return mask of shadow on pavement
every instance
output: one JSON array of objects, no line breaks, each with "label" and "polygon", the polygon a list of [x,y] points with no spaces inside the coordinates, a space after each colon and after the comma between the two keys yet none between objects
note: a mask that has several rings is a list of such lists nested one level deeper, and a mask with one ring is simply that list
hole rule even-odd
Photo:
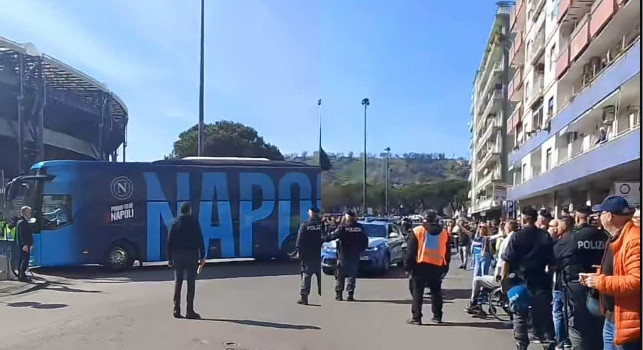
[{"label": "shadow on pavement", "polygon": [[[385,303],[401,305],[409,305],[413,304],[411,299],[399,300],[392,299],[390,300],[363,300],[357,299],[353,302],[360,303]],[[425,297],[423,303],[423,305],[431,305],[431,300],[429,296],[429,298]],[[453,302],[452,301],[444,299],[442,304],[450,304]]]},{"label": "shadow on pavement", "polygon": [[30,307],[36,309],[58,309],[68,307],[68,305],[66,304],[44,304],[37,302],[17,302],[13,303],[7,303],[6,305],[10,307]]},{"label": "shadow on pavement", "polygon": [[501,330],[508,330],[512,328],[506,323],[498,321],[493,321],[487,322],[483,321],[479,322],[449,322],[445,321],[445,322],[439,326],[460,327],[464,327],[481,328]]},{"label": "shadow on pavement", "polygon": [[50,282],[48,286],[41,289],[47,290],[63,292],[72,293],[102,293],[102,291],[96,290],[87,290],[69,287],[68,288],[69,283],[59,282]]},{"label": "shadow on pavement", "polygon": [[[125,272],[112,272],[101,266],[60,267],[56,268],[41,268],[35,269],[38,274],[45,276],[51,276],[82,280],[92,280],[96,283],[118,283],[139,282],[170,281],[174,279],[173,270],[165,265],[157,265],[153,266],[136,266]],[[201,280],[271,276],[301,275],[300,265],[295,262],[272,261],[268,262],[244,261],[233,261],[229,262],[208,262],[197,278]]]},{"label": "shadow on pavement", "polygon": [[202,321],[224,322],[244,325],[253,326],[272,328],[284,329],[305,330],[320,330],[321,328],[316,326],[302,325],[297,325],[281,323],[270,322],[266,321],[246,320],[224,319],[213,319],[203,318]]},{"label": "shadow on pavement", "polygon": [[408,278],[402,268],[392,268],[385,274],[378,273],[374,272],[361,272],[359,277],[367,279],[408,279]]}]

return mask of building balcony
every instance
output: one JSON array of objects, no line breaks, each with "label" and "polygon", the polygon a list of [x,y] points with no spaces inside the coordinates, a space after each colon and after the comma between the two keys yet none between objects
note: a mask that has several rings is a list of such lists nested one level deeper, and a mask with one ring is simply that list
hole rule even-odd
[{"label": "building balcony", "polygon": [[529,57],[531,64],[536,64],[541,57],[544,53],[545,49],[545,31],[543,26],[537,33],[534,38],[533,45],[532,43],[530,54],[529,52]]},{"label": "building balcony", "polygon": [[515,101],[522,100],[523,96],[522,97],[523,76],[522,78],[523,68],[521,65],[516,71],[511,81],[508,85],[509,99],[511,101]]},{"label": "building balcony", "polygon": [[[633,45],[640,40],[640,1],[629,1],[608,20],[603,24],[599,34],[592,38],[585,49],[574,60],[570,55],[570,63],[568,68],[558,79],[558,97],[557,108],[561,110],[585,89],[606,69],[616,61]],[[591,17],[590,23],[595,20]]]},{"label": "building balcony", "polygon": [[493,184],[482,190],[482,194],[478,194],[475,199],[475,208],[474,212],[479,212],[494,209],[501,207],[503,201],[505,201],[507,196],[507,188],[505,184],[499,183],[493,183]]},{"label": "building balcony", "polygon": [[489,147],[484,155],[480,160],[481,161],[477,164],[476,171],[480,171],[489,165],[493,162],[498,161],[500,160],[500,156],[501,154],[500,149],[501,148],[493,146],[495,147]]},{"label": "building balcony", "polygon": [[502,179],[500,173],[495,171],[491,171],[486,175],[480,178],[480,179],[476,184],[476,188],[478,189],[487,187],[487,186],[493,182],[501,181]]},{"label": "building balcony", "polygon": [[524,182],[509,189],[508,194],[508,200],[520,200],[556,190],[558,188],[591,176],[597,176],[603,173],[640,160],[640,124],[636,128],[614,139],[599,145],[579,154]]},{"label": "building balcony", "polygon": [[532,21],[536,22],[538,18],[538,16],[543,9],[545,5],[546,1],[544,0],[532,0],[531,3],[531,9],[530,9]]},{"label": "building balcony", "polygon": [[590,37],[589,34],[589,15],[585,15],[577,27],[576,30],[572,33],[570,41],[570,61],[574,61],[585,49],[589,44]]},{"label": "building balcony", "polygon": [[503,97],[501,86],[500,88],[496,88],[487,95],[483,102],[485,103],[480,107],[485,106],[484,110],[479,111],[479,116],[482,116],[476,122],[476,130],[480,131],[484,124],[484,121],[488,115],[492,113],[494,109],[498,104],[498,103]]},{"label": "building balcony", "polygon": [[569,67],[570,63],[570,53],[569,46],[565,46],[561,52],[556,62],[555,71],[556,75],[556,79],[560,79],[565,73]]},{"label": "building balcony", "polygon": [[612,18],[618,9],[617,5],[615,0],[597,0],[592,6],[589,24],[589,34],[590,38],[595,38],[598,34]]},{"label": "building balcony", "polygon": [[477,143],[477,147],[480,148],[489,140],[489,138],[502,128],[502,124],[499,116],[494,116],[490,117],[484,133],[478,140]]},{"label": "building balcony", "polygon": [[544,78],[541,76],[535,80],[533,85],[528,93],[527,104],[530,108],[536,105],[543,98],[544,86]]},{"label": "building balcony", "polygon": [[[485,96],[489,93],[491,88],[499,83],[500,83],[500,78],[503,71],[504,63],[502,59],[494,64],[490,73],[491,74],[483,74],[483,77],[486,77],[486,81],[483,89],[479,91],[478,95]],[[478,107],[480,109],[482,106],[482,102]]]},{"label": "building balcony", "polygon": [[571,25],[579,20],[590,11],[591,7],[595,0],[560,0],[558,11],[558,22],[564,25]]},{"label": "building balcony", "polygon": [[524,30],[525,28],[526,17],[525,13],[526,9],[526,1],[522,0],[518,0],[515,5],[511,13],[510,18],[510,29],[512,32],[515,31]]},{"label": "building balcony", "polygon": [[507,133],[512,135],[515,129],[518,124],[522,120],[523,112],[523,105],[521,101],[519,101],[514,108],[512,113],[510,117],[508,118],[507,123]]},{"label": "building balcony", "polygon": [[524,64],[524,40],[525,40],[524,36],[524,32],[521,31],[516,34],[509,56],[510,58],[510,65],[514,67]]},{"label": "building balcony", "polygon": [[[519,162],[525,157],[553,135],[559,132],[573,121],[620,87],[627,82],[633,77],[640,73],[641,68],[640,63],[640,39],[630,45],[625,52],[603,69],[599,75],[595,77],[591,84],[584,90],[578,93],[571,102],[565,105],[554,117],[551,121],[550,131],[546,132],[542,132],[538,133],[528,140],[523,143],[519,149],[510,153],[508,157],[508,164],[510,166]],[[629,3],[638,3],[635,1],[629,1]]]}]

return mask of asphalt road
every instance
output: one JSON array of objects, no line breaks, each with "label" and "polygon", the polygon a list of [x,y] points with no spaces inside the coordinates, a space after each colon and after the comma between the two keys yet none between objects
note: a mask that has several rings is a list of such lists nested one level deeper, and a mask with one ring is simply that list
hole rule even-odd
[{"label": "asphalt road", "polygon": [[[314,349],[404,349],[438,347],[454,349],[490,348],[497,349],[514,349],[510,330],[500,322],[470,318],[463,310],[469,295],[471,272],[454,269],[445,281],[445,324],[437,326],[412,326],[404,323],[410,316],[410,299],[407,281],[399,269],[394,269],[385,277],[367,276],[358,280],[356,302],[335,302],[334,297],[334,279],[330,276],[323,277],[323,297],[311,296],[311,306],[306,307],[295,304],[299,290],[299,270],[296,264],[243,262],[208,264],[197,283],[196,309],[205,320],[176,320],[171,315],[172,273],[165,267],[143,267],[118,275],[93,267],[36,271],[51,281],[49,286],[36,292],[0,299],[0,349],[219,349],[223,350]],[[425,305],[425,319],[430,319],[430,305]]]}]

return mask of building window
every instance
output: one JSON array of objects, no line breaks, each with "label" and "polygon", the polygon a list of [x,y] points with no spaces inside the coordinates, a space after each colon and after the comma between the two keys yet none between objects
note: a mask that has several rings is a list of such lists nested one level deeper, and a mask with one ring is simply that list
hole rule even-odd
[{"label": "building window", "polygon": [[43,229],[50,230],[55,230],[70,223],[72,216],[72,203],[71,196],[67,195],[43,195],[42,200],[42,215],[43,219],[42,225]]},{"label": "building window", "polygon": [[556,61],[555,54],[556,56],[556,44],[553,44],[551,48],[550,49],[550,71],[554,69]]},{"label": "building window", "polygon": [[522,181],[523,183],[527,181],[527,166],[528,165],[524,164],[522,166]]},{"label": "building window", "polygon": [[551,169],[552,153],[552,149],[551,147],[546,150],[545,167],[544,171],[545,170],[546,171]]},{"label": "building window", "polygon": [[552,96],[548,101],[548,105],[547,114],[548,119],[550,119],[553,117],[554,101]]}]

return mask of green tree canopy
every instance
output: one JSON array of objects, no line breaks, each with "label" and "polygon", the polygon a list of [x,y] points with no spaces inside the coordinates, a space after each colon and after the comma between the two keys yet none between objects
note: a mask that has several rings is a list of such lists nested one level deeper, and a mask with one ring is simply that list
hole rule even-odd
[{"label": "green tree canopy", "polygon": [[[203,156],[218,157],[240,157],[267,158],[273,160],[284,160],[283,155],[277,147],[268,143],[259,135],[255,129],[236,122],[222,120],[212,124],[206,124],[204,131],[204,149]],[[180,133],[178,140],[174,143],[173,150],[169,157],[172,158],[180,158],[197,155],[198,137],[198,124]]]}]

